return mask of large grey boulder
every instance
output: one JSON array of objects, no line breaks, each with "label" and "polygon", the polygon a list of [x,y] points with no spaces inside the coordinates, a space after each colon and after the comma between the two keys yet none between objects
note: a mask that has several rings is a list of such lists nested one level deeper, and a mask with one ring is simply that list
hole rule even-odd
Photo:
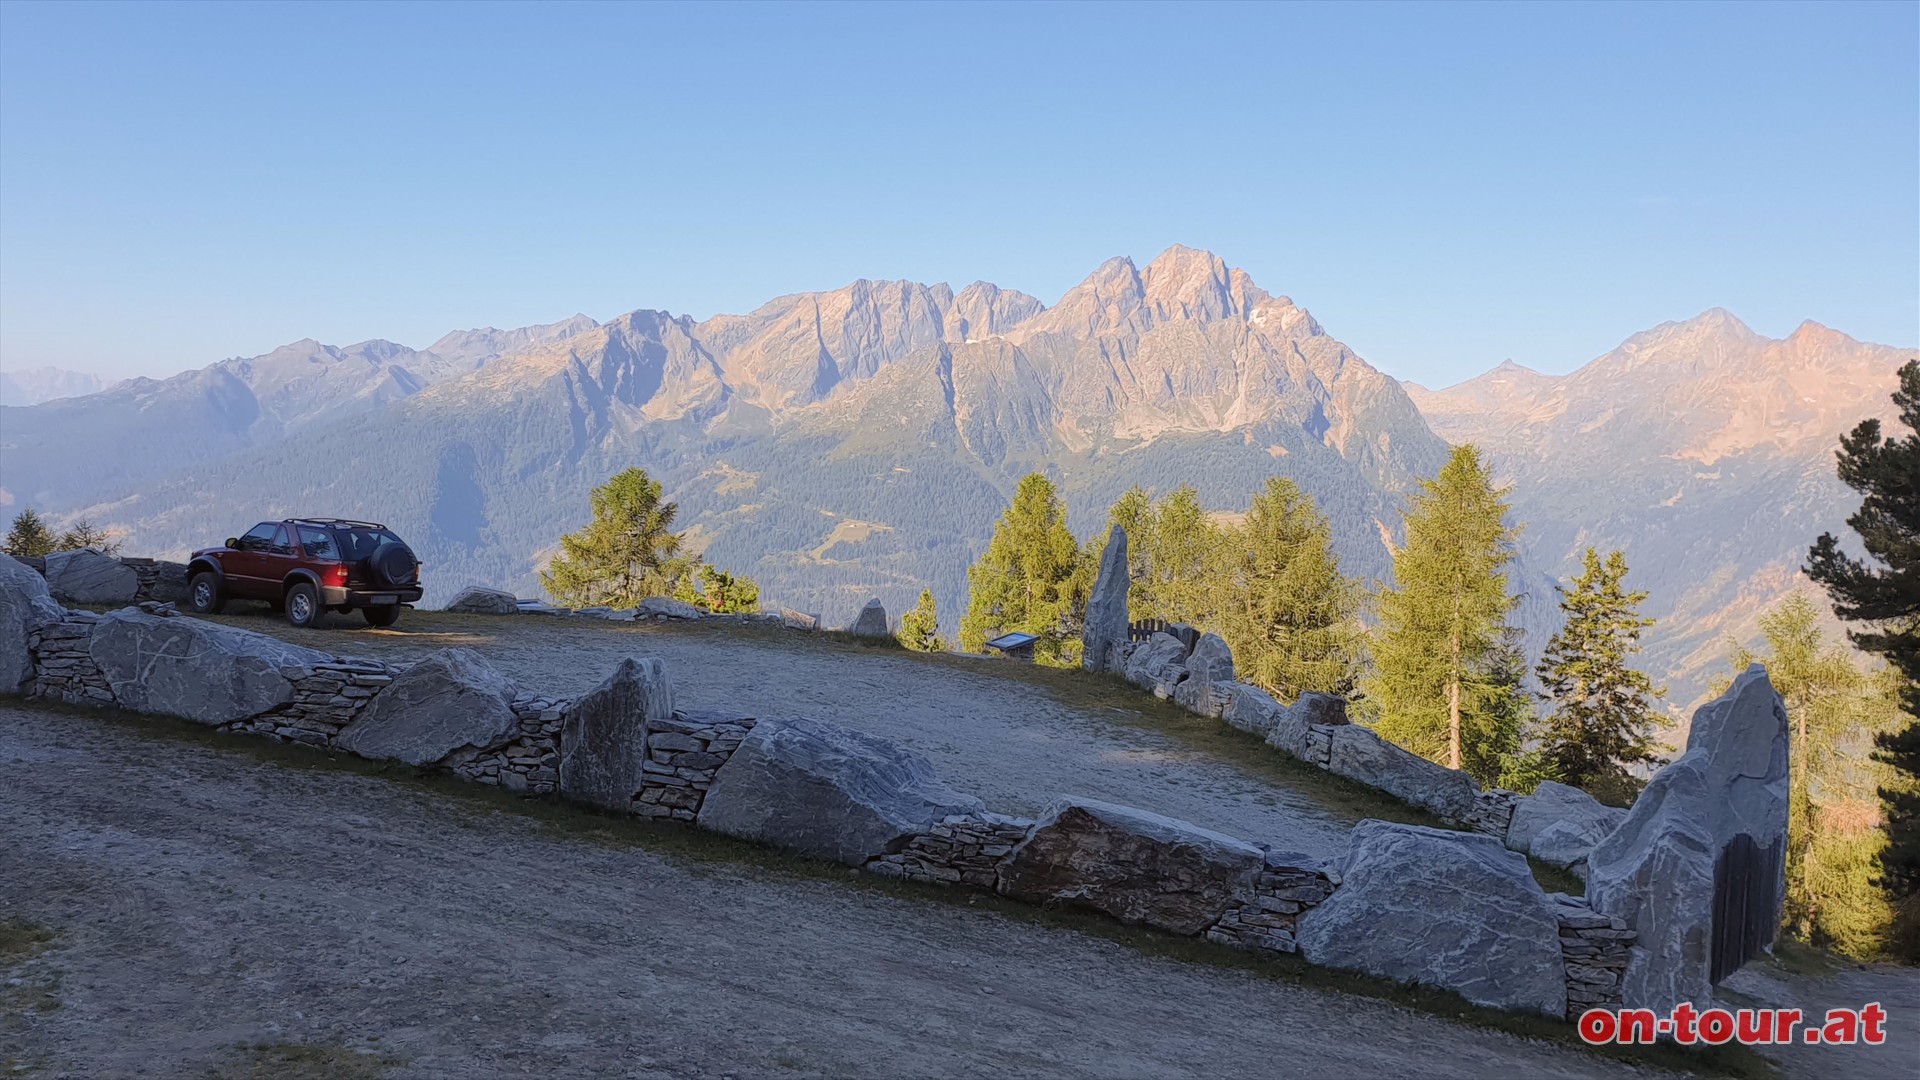
[{"label": "large grey boulder", "polygon": [[[1569,866],[1584,860],[1586,854],[1626,818],[1626,809],[1606,806],[1581,789],[1551,781],[1543,781],[1534,793],[1517,799],[1506,837],[1506,846],[1561,866]],[[1536,840],[1550,830],[1553,835],[1536,851]],[[1575,851],[1583,842],[1585,848]]]},{"label": "large grey boulder", "polygon": [[854,865],[901,850],[909,840],[946,816],[985,812],[981,800],[943,785],[926,759],[886,739],[810,719],[760,719],[717,773],[697,818],[700,827]]},{"label": "large grey boulder", "polygon": [[638,618],[663,618],[685,620],[696,620],[702,617],[702,612],[692,604],[666,597],[652,597],[641,600],[635,609]]},{"label": "large grey boulder", "polygon": [[35,674],[28,642],[30,635],[38,626],[59,621],[65,610],[53,601],[45,579],[28,565],[4,554],[0,554],[0,694],[21,694]]},{"label": "large grey boulder", "polygon": [[1116,525],[1111,528],[1093,589],[1088,599],[1083,632],[1083,669],[1089,671],[1113,670],[1116,648],[1128,641],[1128,605],[1130,585],[1130,568],[1128,556],[1128,537],[1123,527]]},{"label": "large grey boulder", "polygon": [[1158,814],[1086,798],[1060,797],[1001,867],[999,890],[1006,895],[1037,903],[1062,903],[1094,909],[1131,924],[1142,924],[1186,936],[1200,933],[1232,907],[1251,898],[1256,876],[1265,863],[1265,852],[1250,843]]},{"label": "large grey boulder", "polygon": [[1301,695],[1290,709],[1302,723],[1330,726],[1341,726],[1349,723],[1346,698],[1340,695],[1318,692],[1306,692]]},{"label": "large grey boulder", "polygon": [[62,602],[80,604],[125,604],[134,601],[139,587],[139,578],[135,570],[112,557],[90,548],[52,553],[45,557],[46,577],[52,595]]},{"label": "large grey boulder", "polygon": [[650,724],[671,718],[674,707],[672,689],[664,661],[658,658],[628,658],[599,686],[573,702],[567,712],[560,742],[559,789],[563,797],[625,813],[641,788]]},{"label": "large grey boulder", "polygon": [[292,701],[294,680],[309,674],[313,665],[334,660],[329,654],[297,646],[266,635],[186,617],[165,617],[125,608],[103,616],[94,626],[89,647],[91,660],[101,670],[118,704],[134,711],[168,714],[212,725],[231,723],[273,710]]},{"label": "large grey boulder", "polygon": [[[1750,958],[1749,942],[1770,950],[1784,901],[1790,763],[1788,716],[1764,669],[1756,664],[1738,677],[1724,695],[1696,710],[1685,753],[1657,773],[1617,827],[1587,856],[1587,896],[1597,912],[1621,917],[1637,934],[1621,989],[1627,1006],[1667,1011],[1681,1001],[1710,1002],[1715,964],[1713,940],[1720,933],[1731,951],[1719,959],[1722,978]],[[1724,933],[1715,930],[1716,867],[1723,867],[1728,895]]]},{"label": "large grey boulder", "polygon": [[378,760],[398,760],[414,766],[429,766],[464,748],[483,750],[503,745],[518,733],[518,720],[512,708],[516,688],[508,677],[490,666],[478,653],[461,647],[438,651],[395,677],[335,739],[335,745],[361,756]]},{"label": "large grey boulder", "polygon": [[1333,727],[1328,770],[1385,791],[1414,806],[1426,809],[1449,821],[1464,821],[1474,808],[1479,786],[1466,772],[1446,768],[1389,742],[1365,726],[1349,725]]},{"label": "large grey boulder", "polygon": [[820,629],[821,623],[820,618],[817,614],[805,613],[786,608],[781,608],[778,615],[779,622],[786,628],[812,631]]},{"label": "large grey boulder", "polygon": [[848,632],[861,637],[889,637],[888,615],[880,599],[872,598],[864,605],[853,622],[848,628]]},{"label": "large grey boulder", "polygon": [[1170,696],[1172,690],[1185,675],[1184,662],[1188,654],[1188,647],[1177,637],[1164,632],[1155,634],[1133,652],[1128,659],[1125,674],[1128,681],[1138,687],[1158,693],[1163,697]]},{"label": "large grey boulder", "polygon": [[1220,717],[1237,729],[1264,737],[1270,735],[1285,710],[1274,698],[1262,689],[1242,683],[1236,682],[1229,685],[1226,691],[1226,703]]},{"label": "large grey boulder", "polygon": [[1300,917],[1295,932],[1300,954],[1310,962],[1450,990],[1479,1005],[1563,1016],[1566,1004],[1566,977],[1554,903],[1533,879],[1525,858],[1486,835],[1367,820],[1354,828],[1340,871],[1340,886],[1329,898]]},{"label": "large grey boulder", "polygon": [[1234,683],[1234,670],[1232,654],[1227,644],[1215,634],[1207,633],[1200,637],[1184,663],[1186,677],[1173,687],[1173,700],[1187,710],[1204,716],[1220,717],[1229,702],[1230,688]]},{"label": "large grey boulder", "polygon": [[449,612],[472,614],[501,615],[511,615],[519,613],[519,601],[513,594],[499,590],[476,585],[470,585],[461,590],[444,609]]}]

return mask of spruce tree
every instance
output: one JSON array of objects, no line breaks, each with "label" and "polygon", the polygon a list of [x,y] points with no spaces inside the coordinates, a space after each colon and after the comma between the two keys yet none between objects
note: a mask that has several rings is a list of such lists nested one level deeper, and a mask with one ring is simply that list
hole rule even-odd
[{"label": "spruce tree", "polygon": [[1066,525],[1066,510],[1051,480],[1036,472],[1021,479],[1010,507],[1003,513],[980,560],[969,568],[970,607],[960,626],[961,649],[980,653],[988,640],[1012,631],[1036,634],[1035,660],[1057,666],[1078,665],[1078,621],[1085,616],[1081,548]]},{"label": "spruce tree", "polygon": [[1893,776],[1879,790],[1887,842],[1879,861],[1879,884],[1898,913],[1894,948],[1909,959],[1920,959],[1920,361],[1910,360],[1899,370],[1899,387],[1892,397],[1907,434],[1883,437],[1878,419],[1864,420],[1843,438],[1837,455],[1839,479],[1864,497],[1861,507],[1848,520],[1866,553],[1864,560],[1843,552],[1833,534],[1822,534],[1810,550],[1807,574],[1826,588],[1841,619],[1866,625],[1848,635],[1860,648],[1882,655],[1898,674],[1900,701],[1907,721],[1901,728],[1876,735],[1877,757],[1893,769]]},{"label": "spruce tree", "polygon": [[113,539],[107,531],[95,526],[89,519],[81,518],[61,534],[55,542],[55,551],[70,551],[89,548],[108,555],[117,555],[123,544]]},{"label": "spruce tree", "polygon": [[560,604],[577,607],[603,604],[626,608],[649,596],[672,594],[682,575],[692,570],[690,563],[674,564],[682,539],[670,530],[677,512],[676,504],[662,501],[662,487],[640,468],[628,468],[591,492],[592,521],[584,528],[561,538],[562,553],[555,556],[541,576],[544,587]]},{"label": "spruce tree", "polygon": [[928,652],[942,651],[943,645],[938,636],[936,603],[930,589],[923,589],[915,608],[903,614],[898,639],[903,646],[911,651]]},{"label": "spruce tree", "polygon": [[1654,751],[1653,733],[1658,717],[1653,701],[1665,694],[1645,674],[1630,666],[1631,657],[1639,651],[1641,632],[1655,621],[1638,613],[1647,593],[1627,590],[1624,583],[1628,568],[1622,551],[1613,551],[1604,559],[1590,546],[1583,555],[1583,571],[1570,588],[1560,588],[1560,606],[1566,621],[1552,637],[1536,670],[1544,695],[1552,705],[1541,746],[1542,757],[1563,782],[1587,789],[1607,802],[1629,800],[1636,786],[1630,768],[1662,761]]},{"label": "spruce tree", "polygon": [[1406,540],[1394,557],[1395,585],[1377,594],[1378,627],[1373,644],[1375,671],[1366,688],[1380,734],[1408,749],[1457,769],[1467,764],[1467,732],[1487,725],[1489,712],[1511,704],[1500,674],[1510,633],[1506,620],[1517,601],[1509,595],[1506,568],[1513,556],[1514,530],[1505,523],[1507,489],[1496,488],[1475,447],[1458,446],[1435,479],[1421,483],[1405,516]]},{"label": "spruce tree", "polygon": [[1331,523],[1291,479],[1275,477],[1256,495],[1244,523],[1219,533],[1218,614],[1211,627],[1232,647],[1239,677],[1290,702],[1308,691],[1345,694],[1352,690],[1360,669],[1363,635],[1359,622],[1361,591],[1357,582],[1341,574],[1332,546]]},{"label": "spruce tree", "polygon": [[24,508],[13,520],[4,542],[4,549],[7,554],[20,557],[43,557],[57,549],[55,536],[36,512],[30,508]]}]

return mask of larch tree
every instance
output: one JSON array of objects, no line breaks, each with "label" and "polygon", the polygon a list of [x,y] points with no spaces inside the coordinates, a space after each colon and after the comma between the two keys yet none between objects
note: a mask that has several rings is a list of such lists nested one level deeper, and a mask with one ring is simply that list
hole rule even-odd
[{"label": "larch tree", "polygon": [[1358,583],[1342,574],[1332,547],[1331,523],[1291,479],[1274,477],[1255,498],[1243,523],[1221,531],[1215,619],[1211,625],[1233,649],[1238,677],[1290,701],[1309,691],[1344,694],[1352,690],[1360,672],[1364,635],[1359,620],[1362,591]]},{"label": "larch tree", "polygon": [[1403,747],[1459,770],[1466,765],[1466,734],[1490,720],[1489,710],[1506,706],[1510,695],[1500,674],[1509,644],[1508,616],[1518,602],[1509,593],[1506,568],[1513,556],[1516,531],[1507,525],[1506,489],[1497,488],[1474,446],[1457,446],[1435,479],[1422,482],[1405,516],[1406,540],[1394,557],[1395,584],[1377,594],[1378,627],[1373,640],[1374,670],[1366,685],[1380,733]]},{"label": "larch tree", "polygon": [[1629,663],[1640,648],[1640,634],[1655,621],[1638,613],[1648,593],[1626,589],[1627,566],[1623,552],[1615,550],[1603,559],[1592,546],[1583,555],[1583,573],[1559,593],[1565,623],[1552,637],[1536,670],[1544,696],[1551,705],[1541,745],[1542,758],[1563,782],[1587,789],[1611,803],[1631,797],[1635,786],[1632,767],[1660,763],[1653,737],[1658,718],[1655,702],[1665,692]]},{"label": "larch tree", "polygon": [[668,595],[676,588],[678,576],[691,568],[674,564],[682,539],[671,531],[678,505],[662,500],[662,486],[639,468],[628,468],[591,492],[592,521],[584,528],[561,538],[562,553],[553,557],[541,577],[545,589],[560,603],[574,607],[597,605],[632,606],[648,596]]},{"label": "larch tree", "polygon": [[898,639],[903,646],[911,651],[926,652],[941,651],[944,646],[938,635],[938,620],[936,602],[930,589],[923,589],[915,608],[903,614]]},{"label": "larch tree", "polygon": [[1010,506],[1000,517],[985,553],[968,571],[970,590],[969,609],[960,626],[960,647],[967,652],[982,652],[986,641],[1012,631],[1036,634],[1035,655],[1038,661],[1058,666],[1078,665],[1078,621],[1084,615],[1083,562],[1077,541],[1066,526],[1066,510],[1051,480],[1037,472],[1021,479]]},{"label": "larch tree", "polygon": [[1892,398],[1907,434],[1883,437],[1878,419],[1864,420],[1843,438],[1837,455],[1839,479],[1864,497],[1861,507],[1847,520],[1864,550],[1864,559],[1843,551],[1833,534],[1822,534],[1810,550],[1807,574],[1827,590],[1841,619],[1863,625],[1848,634],[1858,647],[1884,657],[1891,667],[1905,723],[1876,735],[1877,758],[1892,770],[1878,792],[1887,843],[1878,858],[1878,884],[1896,911],[1892,948],[1909,961],[1920,960],[1920,361],[1910,360],[1899,369],[1899,386]]},{"label": "larch tree", "polygon": [[[1872,761],[1868,750],[1876,736],[1894,728],[1901,711],[1889,680],[1859,667],[1846,647],[1827,641],[1820,628],[1818,607],[1805,595],[1797,592],[1760,617],[1763,653],[1735,645],[1728,656],[1732,675],[1760,662],[1784,701],[1790,726],[1791,782],[1789,787],[1786,920],[1792,930],[1812,943],[1864,957],[1874,952],[1890,918],[1885,898],[1867,887],[1873,861],[1883,844],[1874,792],[1888,771]],[[1714,687],[1720,693],[1731,683],[1731,676]]]}]

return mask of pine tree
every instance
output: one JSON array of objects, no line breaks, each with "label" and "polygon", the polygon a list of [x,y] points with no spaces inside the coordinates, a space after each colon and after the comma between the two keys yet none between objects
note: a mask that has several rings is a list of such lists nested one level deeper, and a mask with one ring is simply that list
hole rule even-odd
[{"label": "pine tree", "polygon": [[[1847,649],[1827,643],[1820,628],[1818,607],[1803,594],[1796,593],[1760,618],[1765,653],[1737,646],[1730,650],[1730,672],[1736,674],[1755,662],[1762,663],[1784,702],[1791,726],[1786,921],[1799,935],[1817,945],[1841,947],[1856,955],[1870,954],[1889,918],[1885,898],[1861,893],[1835,880],[1834,867],[1853,864],[1865,885],[1868,865],[1857,856],[1880,846],[1878,813],[1873,794],[1888,770],[1872,763],[1866,750],[1873,738],[1893,728],[1901,712],[1891,679],[1859,669]],[[1720,693],[1731,683],[1731,676],[1714,687]],[[1843,936],[1838,927],[1854,927]]]},{"label": "pine tree", "polygon": [[1161,499],[1155,508],[1149,566],[1148,591],[1157,617],[1197,625],[1207,624],[1213,616],[1217,592],[1217,560],[1224,546],[1221,531],[1202,507],[1195,489],[1190,485],[1181,485]]},{"label": "pine tree", "polygon": [[1876,735],[1877,757],[1894,771],[1879,791],[1887,843],[1879,858],[1879,884],[1896,910],[1895,949],[1908,959],[1920,961],[1920,361],[1910,360],[1899,370],[1899,388],[1892,397],[1908,434],[1882,438],[1878,419],[1866,419],[1845,436],[1837,454],[1839,478],[1865,498],[1847,523],[1858,535],[1868,557],[1860,560],[1842,552],[1833,534],[1822,534],[1810,550],[1807,574],[1826,588],[1841,618],[1868,626],[1848,634],[1858,647],[1883,656],[1897,673],[1905,726]]},{"label": "pine tree", "polygon": [[670,562],[679,549],[682,538],[670,531],[678,509],[675,503],[662,501],[662,487],[640,468],[628,468],[593,490],[590,499],[594,519],[584,528],[561,538],[562,554],[555,556],[541,576],[544,587],[561,604],[578,607],[604,604],[619,607],[632,606],[648,596],[672,594],[679,576]]},{"label": "pine tree", "polygon": [[759,611],[759,586],[750,578],[704,564],[697,564],[697,571],[691,566],[669,570],[667,576],[676,579],[670,595],[674,598],[693,605],[704,611],[719,614],[751,614]]},{"label": "pine tree", "polygon": [[1220,532],[1220,571],[1216,577],[1218,615],[1212,626],[1232,648],[1240,678],[1290,701],[1309,691],[1343,694],[1351,692],[1359,672],[1364,636],[1358,620],[1361,592],[1358,583],[1340,573],[1330,522],[1292,480],[1275,476],[1256,497],[1243,524]]},{"label": "pine tree", "polygon": [[1665,694],[1645,674],[1628,665],[1638,651],[1641,632],[1655,621],[1638,613],[1648,593],[1627,590],[1623,582],[1628,571],[1623,552],[1613,551],[1604,559],[1590,546],[1583,556],[1583,573],[1559,593],[1565,624],[1553,636],[1537,669],[1544,695],[1553,704],[1541,747],[1543,758],[1564,782],[1586,789],[1611,802],[1629,800],[1636,786],[1630,767],[1655,764],[1663,760],[1654,751],[1653,732],[1658,719],[1653,700]]},{"label": "pine tree", "polygon": [[961,648],[972,653],[982,651],[986,641],[1011,631],[1036,634],[1035,660],[1058,666],[1078,665],[1078,622],[1084,615],[1082,560],[1079,545],[1066,525],[1066,512],[1052,481],[1036,472],[1021,479],[1010,508],[1002,514],[983,557],[969,569],[970,605],[960,627]]},{"label": "pine tree", "polygon": [[938,635],[936,602],[930,589],[923,589],[915,608],[903,615],[898,640],[907,649],[920,652],[939,652],[945,647]]},{"label": "pine tree", "polygon": [[7,554],[20,557],[43,557],[57,549],[55,536],[36,512],[30,508],[24,508],[14,519],[5,539],[4,549]]},{"label": "pine tree", "polygon": [[1375,673],[1366,686],[1381,734],[1408,749],[1457,769],[1465,766],[1467,731],[1485,726],[1485,711],[1510,704],[1498,674],[1508,640],[1507,617],[1517,602],[1509,594],[1505,568],[1513,556],[1514,530],[1505,525],[1507,489],[1496,489],[1474,446],[1459,446],[1434,480],[1423,482],[1405,517],[1406,541],[1394,557],[1395,585],[1377,595],[1379,625],[1373,644]]}]

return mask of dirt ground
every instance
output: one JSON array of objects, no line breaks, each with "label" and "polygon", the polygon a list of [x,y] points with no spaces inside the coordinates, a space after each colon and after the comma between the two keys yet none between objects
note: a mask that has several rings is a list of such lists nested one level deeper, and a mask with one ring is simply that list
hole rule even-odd
[{"label": "dirt ground", "polygon": [[742,715],[811,717],[891,738],[928,756],[944,780],[1004,813],[1036,815],[1059,793],[1089,796],[1147,809],[1280,849],[1323,855],[1340,852],[1357,817],[1139,727],[1117,722],[1112,710],[1066,704],[1039,686],[995,673],[1007,661],[949,659],[934,661],[897,651],[864,648],[800,632],[662,624],[628,624],[537,616],[491,617],[409,612],[398,631],[371,631],[356,617],[332,616],[324,627],[298,632],[274,616],[238,616],[230,623],[333,652],[390,659],[412,658],[453,645],[473,648],[530,691],[571,697],[592,689],[628,656],[659,656],[666,661],[679,705],[740,710]]},{"label": "dirt ground", "polygon": [[386,778],[278,765],[243,752],[144,735],[136,728],[95,717],[0,705],[0,919],[42,924],[56,936],[29,962],[0,961],[0,1061],[26,1066],[17,1075],[76,1077],[284,1076],[302,1062],[308,1076],[485,1077],[1441,1076],[1460,1077],[1653,1076],[1581,1051],[1458,1024],[1372,999],[1152,956],[1111,941],[922,897],[597,841],[543,821]]}]

